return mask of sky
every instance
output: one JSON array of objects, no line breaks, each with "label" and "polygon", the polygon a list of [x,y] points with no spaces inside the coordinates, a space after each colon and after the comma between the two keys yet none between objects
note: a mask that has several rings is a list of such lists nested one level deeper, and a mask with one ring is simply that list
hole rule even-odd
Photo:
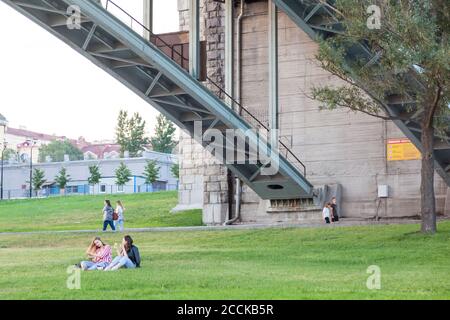
[{"label": "sky", "polygon": [[[88,141],[113,139],[117,116],[122,108],[130,113],[139,112],[147,123],[147,132],[152,135],[158,112],[150,105],[136,95],[119,82],[97,67],[75,51],[43,29],[0,1],[0,31],[2,43],[0,53],[0,112],[8,119],[10,127],[24,127],[29,130],[50,134],[62,135],[72,138],[85,137]],[[154,33],[178,31],[177,0],[154,0]],[[142,0],[114,0],[138,19],[142,19]]]}]

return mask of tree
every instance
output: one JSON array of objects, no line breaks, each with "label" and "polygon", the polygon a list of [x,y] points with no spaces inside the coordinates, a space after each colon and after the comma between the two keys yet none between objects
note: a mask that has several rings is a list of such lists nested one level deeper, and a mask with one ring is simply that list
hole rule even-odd
[{"label": "tree", "polygon": [[172,175],[178,179],[179,179],[179,165],[180,164],[176,163],[171,166],[171,171]]},{"label": "tree", "polygon": [[65,189],[68,183],[69,181],[70,183],[70,176],[67,172],[66,168],[62,167],[58,173],[57,177],[56,175],[55,177],[55,181],[57,185],[61,190]]},{"label": "tree", "polygon": [[121,163],[117,169],[115,171],[116,179],[116,183],[118,186],[122,186],[129,182],[131,180],[131,176],[132,174],[129,168],[122,162]]},{"label": "tree", "polygon": [[120,155],[122,159],[124,155],[124,154],[128,149],[128,140],[127,136],[128,130],[128,119],[127,121],[128,114],[125,110],[120,110],[117,122],[116,133],[116,140],[117,144],[119,144],[121,148],[120,151]]},{"label": "tree", "polygon": [[149,137],[145,137],[145,128],[146,122],[142,118],[139,113],[135,113],[132,117],[128,118],[128,112],[121,110],[119,114],[118,119],[116,130],[116,142],[120,145],[121,149],[121,157],[124,157],[125,151],[129,152],[130,157],[136,157],[146,148],[144,147],[150,143]]},{"label": "tree", "polygon": [[[449,2],[444,0],[429,0],[417,1],[401,0],[397,1],[369,0],[360,1],[346,0],[337,0],[334,7],[329,6],[343,23],[344,32],[321,42],[318,53],[316,57],[322,67],[343,81],[343,85],[323,85],[312,89],[312,98],[324,103],[320,108],[330,110],[344,108],[386,120],[403,120],[402,116],[394,116],[386,111],[389,95],[394,93],[408,109],[406,118],[420,126],[422,144],[421,199],[422,233],[434,233],[436,229],[435,194],[434,189],[434,135],[448,136],[450,127],[449,94],[450,67],[448,60],[450,53],[449,30]],[[377,54],[378,58],[370,63],[363,59],[347,59],[347,52],[357,43],[368,44]],[[367,9],[376,3],[382,12],[380,29],[369,28]],[[418,115],[415,119],[410,118],[412,114]]]},{"label": "tree", "polygon": [[33,189],[37,191],[41,190],[43,185],[44,185],[47,180],[45,178],[45,173],[43,170],[36,168],[35,167],[32,177],[32,181]]},{"label": "tree", "polygon": [[144,169],[144,173],[143,174],[145,178],[145,184],[150,185],[152,185],[159,177],[159,173],[160,167],[157,166],[156,161],[152,160],[148,161]]},{"label": "tree", "polygon": [[157,123],[155,129],[155,134],[150,140],[154,151],[165,153],[172,153],[173,150],[177,143],[177,142],[174,138],[174,136],[176,129],[173,123],[164,116],[165,115],[160,114],[157,118]]},{"label": "tree", "polygon": [[89,171],[90,175],[88,178],[88,184],[94,186],[100,183],[101,175],[100,169],[98,165],[92,165],[94,166],[89,166]]},{"label": "tree", "polygon": [[52,162],[60,162],[64,161],[64,155],[68,155],[70,160],[74,161],[75,160],[83,160],[83,153],[77,148],[73,145],[67,140],[59,141],[61,140],[51,141],[48,145],[42,145],[39,149],[39,162],[44,162],[48,156],[52,159]]},{"label": "tree", "polygon": [[18,154],[15,150],[8,148],[4,151],[3,157],[5,162],[10,160],[17,161],[18,161]]}]

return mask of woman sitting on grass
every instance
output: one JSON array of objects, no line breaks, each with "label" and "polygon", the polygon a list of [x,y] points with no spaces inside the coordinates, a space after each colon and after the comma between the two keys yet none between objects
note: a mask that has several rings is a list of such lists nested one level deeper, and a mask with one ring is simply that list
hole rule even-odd
[{"label": "woman sitting on grass", "polygon": [[113,218],[114,210],[111,204],[110,200],[105,200],[104,203],[104,207],[102,211],[103,213],[103,231],[106,231],[108,225],[110,225],[111,228],[114,232],[115,230],[114,222]]},{"label": "woman sitting on grass", "polygon": [[111,263],[112,257],[111,252],[111,248],[109,245],[105,245],[99,237],[95,237],[92,241],[86,252],[90,261],[83,261],[80,263],[81,269],[89,271],[99,269],[103,269],[107,267]]},{"label": "woman sitting on grass", "polygon": [[137,247],[133,245],[133,239],[127,234],[123,239],[120,248],[117,249],[118,256],[103,270],[108,271],[113,270],[117,270],[122,267],[133,269],[134,268],[139,268],[141,261],[139,251]]}]

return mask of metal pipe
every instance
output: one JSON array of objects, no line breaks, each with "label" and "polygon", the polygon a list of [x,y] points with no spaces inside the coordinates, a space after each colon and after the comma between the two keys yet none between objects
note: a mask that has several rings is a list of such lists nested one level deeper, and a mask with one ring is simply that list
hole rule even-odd
[{"label": "metal pipe", "polygon": [[150,42],[151,34],[153,31],[153,16],[154,18],[153,12],[153,8],[154,8],[153,4],[153,0],[143,0],[143,5],[144,15],[143,13],[144,20],[144,24],[147,28],[148,29],[144,29],[144,38],[146,38]]},{"label": "metal pipe", "polygon": [[[242,35],[241,37],[242,22],[244,15],[244,8],[245,0],[241,0],[240,7],[240,12],[237,19],[237,36],[236,55],[237,59],[236,74],[237,77],[236,82],[236,100],[240,105],[241,101],[241,95],[242,89],[241,91],[242,69]],[[241,115],[242,110],[238,110],[238,113]]]},{"label": "metal pipe", "polygon": [[[233,95],[234,87],[233,89],[234,81],[234,18],[234,0],[226,0],[225,3],[225,90],[228,94]],[[226,102],[230,108],[234,109],[234,105],[233,100],[228,97],[225,97]]]},{"label": "metal pipe", "polygon": [[[240,105],[241,95],[241,85],[242,69],[241,56],[242,47],[241,26],[242,20],[244,16],[244,8],[245,0],[241,0],[240,7],[240,12],[237,19],[237,26],[236,30],[237,35],[236,40],[237,38],[236,52],[237,50],[236,58],[237,56],[236,69],[236,74],[237,78],[236,85],[236,100]],[[235,182],[235,217],[225,222],[224,225],[230,225],[234,223],[240,219],[241,213],[241,203],[242,187],[242,183],[240,179],[236,177]],[[239,109],[237,112],[241,115],[243,110]]]},{"label": "metal pipe", "polygon": [[199,79],[200,63],[200,47],[199,43],[200,39],[200,34],[199,11],[199,0],[190,0],[189,23],[190,23],[189,30],[189,72],[195,79]]},{"label": "metal pipe", "polygon": [[278,150],[278,123],[279,103],[278,80],[278,24],[277,7],[273,1],[269,1],[268,6],[269,28],[268,46],[269,50],[269,99],[270,137],[271,146]]}]

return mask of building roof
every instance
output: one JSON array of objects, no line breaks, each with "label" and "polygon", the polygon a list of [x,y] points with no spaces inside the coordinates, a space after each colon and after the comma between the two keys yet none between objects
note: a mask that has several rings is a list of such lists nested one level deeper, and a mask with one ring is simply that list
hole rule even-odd
[{"label": "building roof", "polygon": [[80,149],[84,153],[90,152],[94,154],[100,159],[102,159],[105,153],[109,153],[114,152],[120,153],[120,145],[116,144],[91,144],[93,145],[88,145]]},{"label": "building roof", "polygon": [[59,136],[40,133],[24,129],[19,129],[8,127],[6,132],[7,134],[36,140],[45,141],[65,140],[65,139],[69,140],[72,144],[76,145],[77,144],[77,140],[71,139],[67,139],[67,137],[63,136]]}]

